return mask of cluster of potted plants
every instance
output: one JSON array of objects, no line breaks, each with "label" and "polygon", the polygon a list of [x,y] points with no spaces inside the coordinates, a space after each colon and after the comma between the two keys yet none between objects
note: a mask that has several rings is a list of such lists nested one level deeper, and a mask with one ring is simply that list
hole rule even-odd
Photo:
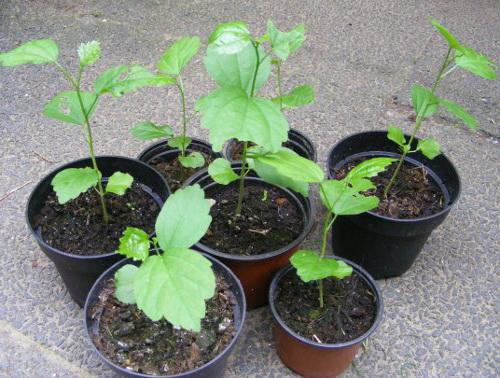
[{"label": "cluster of potted plants", "polygon": [[[183,72],[202,44],[198,37],[181,37],[160,56],[156,74],[139,65],[121,65],[105,70],[94,82],[91,90],[81,89],[84,70],[102,56],[99,42],[84,43],[78,48],[79,64],[75,75],[58,61],[58,46],[50,39],[31,41],[0,55],[0,65],[49,64],[61,72],[71,89],[57,94],[43,109],[47,117],[81,126],[90,156],[61,166],[40,181],[29,198],[26,212],[28,225],[41,249],[55,264],[73,299],[85,309],[85,324],[94,349],[110,367],[123,376],[166,376],[219,377],[244,325],[246,310],[269,304],[275,324],[276,347],[281,360],[293,370],[307,377],[330,377],[341,373],[351,362],[362,341],[375,331],[382,318],[383,305],[381,293],[374,279],[401,275],[409,269],[433,229],[445,219],[460,192],[459,176],[434,139],[416,137],[425,119],[443,107],[474,129],[477,125],[473,117],[457,104],[437,96],[436,91],[441,81],[459,67],[487,79],[496,79],[496,66],[487,58],[461,43],[435,20],[431,21],[448,43],[448,51],[431,89],[416,85],[411,89],[416,118],[412,135],[406,135],[398,128],[353,135],[334,145],[328,157],[328,180],[316,162],[315,146],[303,134],[290,128],[283,111],[314,102],[314,90],[307,84],[283,93],[283,64],[305,41],[303,24],[283,33],[269,20],[266,35],[253,36],[244,22],[229,22],[218,25],[209,37],[203,65],[218,87],[195,103],[202,127],[208,130],[210,143],[189,137]],[[138,159],[116,156],[95,156],[91,120],[101,96],[109,93],[117,97],[144,87],[176,87],[181,103],[181,134],[174,137],[174,128],[144,120],[130,131],[140,140],[162,139],[141,152]],[[317,184],[323,213],[320,251],[299,249],[313,227],[317,211],[310,197],[311,184]],[[259,94],[274,70],[276,97],[269,99]],[[327,255],[327,242],[331,236],[334,255]]]}]

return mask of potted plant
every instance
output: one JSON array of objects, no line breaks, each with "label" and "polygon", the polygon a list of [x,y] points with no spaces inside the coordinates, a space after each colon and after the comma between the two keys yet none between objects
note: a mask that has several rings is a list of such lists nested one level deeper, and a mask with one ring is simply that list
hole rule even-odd
[{"label": "potted plant", "polygon": [[401,275],[410,268],[432,231],[443,222],[458,199],[460,191],[460,180],[456,169],[446,156],[441,153],[439,143],[431,137],[423,139],[416,137],[425,119],[433,114],[440,108],[444,108],[472,129],[477,128],[477,121],[460,105],[435,95],[440,83],[458,68],[463,69],[483,78],[492,80],[496,78],[495,65],[491,60],[459,42],[447,29],[435,20],[431,20],[432,24],[447,41],[448,49],[431,89],[418,85],[412,86],[412,102],[416,117],[411,135],[405,135],[401,129],[391,125],[387,133],[376,131],[353,135],[341,141],[331,150],[328,160],[329,173],[331,177],[343,177],[352,165],[369,157],[378,156],[391,156],[399,158],[388,170],[372,180],[378,185],[374,192],[380,198],[380,204],[376,209],[360,215],[344,217],[335,225],[332,233],[333,247],[341,257],[345,257],[359,264],[369,271],[376,279]]},{"label": "potted plant", "polygon": [[228,76],[228,85],[219,80],[220,87],[196,102],[196,110],[200,112],[202,127],[209,129],[209,138],[215,151],[219,151],[226,141],[234,138],[244,145],[241,163],[234,163],[222,158],[214,160],[208,168],[197,173],[187,181],[186,185],[198,183],[205,189],[208,196],[217,200],[211,212],[214,220],[206,235],[194,248],[216,257],[228,265],[242,281],[249,308],[254,308],[266,303],[268,286],[276,270],[287,264],[289,257],[311,230],[314,220],[314,208],[307,196],[309,189],[309,183],[322,181],[324,175],[316,164],[281,146],[287,139],[288,124],[279,107],[270,100],[256,96],[268,76],[261,74],[260,67],[269,57],[261,46],[266,37],[253,38],[243,22],[229,22],[217,26],[209,39],[208,49],[223,54],[237,54],[250,46],[254,53],[245,57],[255,63],[241,60],[241,67],[252,67],[252,79],[241,86],[234,84],[232,76]]},{"label": "potted plant", "polygon": [[[303,24],[299,25],[287,32],[282,32],[277,29],[271,20],[267,22],[267,32],[259,41],[259,51],[261,60],[258,65],[254,58],[255,52],[251,43],[236,52],[226,50],[222,51],[212,44],[208,46],[204,62],[205,67],[211,78],[222,87],[238,86],[250,93],[252,86],[254,72],[258,71],[254,90],[257,90],[266,83],[273,66],[276,71],[276,96],[271,100],[282,110],[303,106],[312,103],[315,97],[313,88],[309,85],[299,86],[284,94],[282,88],[282,66],[289,56],[297,51],[302,45],[305,39],[305,29]],[[316,157],[316,150],[312,142],[302,133],[297,130],[289,129],[288,134],[288,139],[283,145],[298,153],[299,155],[315,161]],[[232,139],[227,142],[222,151],[225,158],[231,161],[240,161],[244,145]],[[264,42],[269,42],[271,50],[268,54],[264,49]]]},{"label": "potted plant", "polygon": [[291,265],[280,270],[273,280],[269,292],[269,303],[275,326],[274,331],[278,355],[286,366],[305,377],[334,377],[346,369],[353,359],[362,342],[375,331],[381,320],[383,308],[382,297],[375,281],[363,268],[346,260],[326,255],[327,241],[330,230],[338,217],[357,214],[370,210],[377,206],[379,201],[376,196],[366,196],[364,192],[375,187],[369,178],[382,171],[396,159],[383,157],[366,160],[352,169],[346,177],[340,180],[326,180],[320,183],[320,196],[326,210],[323,222],[321,246],[319,253],[312,250],[299,250],[290,259]]},{"label": "potted plant", "polygon": [[85,69],[101,57],[100,43],[95,41],[81,44],[78,50],[79,66],[76,76],[58,61],[58,46],[52,39],[43,39],[28,42],[8,52],[0,54],[0,66],[11,67],[26,64],[51,64],[59,70],[71,85],[71,91],[61,92],[48,102],[44,109],[44,115],[52,119],[79,125],[83,130],[90,157],[74,161],[56,169],[43,178],[34,189],[28,201],[26,213],[28,226],[43,252],[54,262],[73,299],[82,306],[90,288],[100,274],[120,258],[116,251],[120,233],[129,225],[142,227],[149,232],[153,232],[154,221],[163,201],[169,194],[168,186],[162,177],[151,168],[137,160],[116,156],[96,156],[90,119],[96,108],[100,97],[107,93],[118,96],[145,86],[164,85],[165,78],[151,74],[143,67],[136,65],[128,66],[122,65],[107,70],[96,79],[93,92],[82,91],[81,80]]},{"label": "potted plant", "polygon": [[227,360],[240,334],[244,323],[246,306],[242,287],[235,275],[219,261],[190,249],[206,232],[211,221],[210,211],[213,201],[206,199],[199,185],[179,189],[167,199],[155,224],[156,236],[152,238],[141,229],[128,227],[120,240],[119,252],[130,259],[119,262],[103,273],[91,290],[85,305],[85,325],[92,344],[103,361],[120,375],[135,377],[221,377]]},{"label": "potted plant", "polygon": [[173,191],[179,188],[187,178],[200,169],[206,166],[213,160],[221,155],[212,151],[210,144],[204,141],[187,136],[187,129],[188,121],[185,91],[182,76],[183,71],[198,51],[201,43],[199,37],[183,37],[179,39],[166,50],[158,62],[157,67],[162,76],[169,79],[169,85],[175,86],[179,92],[181,103],[181,113],[182,135],[174,136],[172,127],[166,124],[158,125],[150,121],[139,122],[131,131],[136,138],[142,140],[150,140],[161,138],[162,140],[151,145],[141,152],[137,159],[145,162],[154,168],[164,176]]}]

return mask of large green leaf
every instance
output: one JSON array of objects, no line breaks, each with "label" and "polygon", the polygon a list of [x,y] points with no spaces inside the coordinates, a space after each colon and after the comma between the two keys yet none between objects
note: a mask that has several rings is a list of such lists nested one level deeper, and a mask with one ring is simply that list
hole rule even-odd
[{"label": "large green leaf", "polygon": [[150,243],[148,234],[142,230],[134,227],[127,227],[123,233],[123,236],[119,240],[119,246],[118,253],[119,253],[129,258],[131,258],[135,261],[144,261],[149,255]]},{"label": "large green leaf", "polygon": [[495,63],[487,57],[479,53],[472,49],[467,47],[464,47],[456,51],[455,62],[457,66],[474,74],[483,78],[491,80],[495,80],[497,76],[496,71],[497,67]]},{"label": "large green leaf", "polygon": [[196,104],[196,110],[202,113],[202,127],[209,129],[210,140],[214,151],[220,151],[227,140],[234,138],[240,141],[249,141],[263,147],[272,152],[278,151],[282,143],[288,139],[288,122],[278,108],[268,99],[249,97],[242,88],[221,88],[198,100]]},{"label": "large green leaf", "polygon": [[52,180],[51,184],[58,198],[58,203],[63,204],[76,198],[81,194],[85,192],[90,188],[96,186],[100,175],[93,168],[87,167],[85,168],[71,168],[65,169],[57,173]]},{"label": "large green leaf", "polygon": [[185,156],[180,156],[178,157],[179,161],[183,167],[190,168],[199,168],[204,166],[205,165],[205,161],[204,157],[201,153],[197,151],[194,151],[189,154]]},{"label": "large green leaf", "polygon": [[239,177],[233,170],[231,167],[231,163],[227,160],[223,158],[217,158],[210,164],[208,168],[208,172],[211,178],[216,182],[222,185],[226,185],[238,179]]},{"label": "large green leaf", "polygon": [[246,24],[242,22],[227,22],[225,23],[219,24],[209,37],[208,43],[218,52],[222,54],[235,54],[251,44],[251,36]]},{"label": "large green leaf", "polygon": [[450,47],[456,49],[461,48],[461,45],[456,38],[452,35],[450,31],[442,25],[436,20],[432,18],[430,20],[431,23],[439,32],[445,39],[448,43]]},{"label": "large green leaf", "polygon": [[196,36],[192,37],[183,37],[178,40],[167,49],[160,59],[157,66],[158,70],[166,74],[176,76],[182,72],[184,68],[196,54],[201,44],[199,37]]},{"label": "large green leaf", "polygon": [[90,65],[96,62],[101,56],[101,52],[100,43],[97,41],[90,41],[92,42],[83,43],[79,46],[78,51],[80,62],[80,66],[85,66]]},{"label": "large green leaf", "polygon": [[258,147],[250,147],[248,156],[258,162],[275,168],[278,174],[300,181],[311,183],[318,183],[324,180],[324,174],[322,169],[316,163],[301,156],[292,150],[282,147],[276,153],[265,152]]},{"label": "large green leaf", "polygon": [[460,119],[471,129],[475,130],[478,126],[476,119],[470,114],[462,107],[456,103],[452,101],[441,98],[439,98],[439,104],[445,108],[448,111]]},{"label": "large green leaf", "polygon": [[430,137],[425,139],[419,140],[419,141],[417,145],[417,151],[421,151],[426,157],[432,160],[433,159],[441,153],[440,150],[440,146],[438,142],[434,139]]},{"label": "large green leaf", "polygon": [[314,102],[315,96],[313,87],[309,85],[305,85],[294,88],[290,93],[285,95],[278,97],[272,99],[273,103],[277,104],[282,109],[292,108],[307,105]]},{"label": "large green leaf", "polygon": [[[207,49],[206,55],[204,59],[204,65],[211,78],[215,81],[222,87],[238,87],[244,89],[250,96],[253,79],[257,63],[256,60],[256,53],[255,49],[252,45],[248,45],[236,54],[220,54],[214,47],[210,46]],[[263,47],[259,46],[259,58],[261,61],[255,82],[255,94],[266,83],[271,71],[271,65],[269,56],[264,59],[265,51]]]},{"label": "large green leaf", "polygon": [[[44,115],[49,118],[65,122],[81,125],[85,125],[85,117],[80,105],[77,93],[73,91],[61,92],[49,101],[45,106],[43,112]],[[80,93],[84,108],[90,118],[92,114],[95,110],[96,96],[94,93],[84,92]]]},{"label": "large green leaf", "polygon": [[11,67],[26,64],[40,64],[53,63],[57,62],[59,50],[57,44],[51,39],[41,39],[28,42],[8,52],[0,53],[0,66]]},{"label": "large green leaf", "polygon": [[172,128],[168,125],[157,125],[150,121],[139,122],[133,129],[132,127],[131,131],[133,136],[138,139],[143,140],[150,140],[160,138],[168,138],[172,136],[173,132]]},{"label": "large green leaf", "polygon": [[156,222],[155,229],[160,247],[165,251],[172,248],[189,248],[201,239],[205,234],[210,224],[212,219],[210,215],[211,200],[205,199],[205,194],[198,184],[178,190],[168,198],[161,210]]},{"label": "large green leaf", "polygon": [[200,331],[201,325],[201,320],[205,315],[205,301],[213,296],[215,291],[215,276],[211,268],[211,262],[199,253],[189,249],[177,248],[165,250],[162,256],[150,256],[140,267],[136,274],[134,282],[135,288],[134,292],[137,305],[151,320],[157,321],[164,317],[174,326],[179,326],[187,330]]},{"label": "large green leaf", "polygon": [[273,52],[282,60],[286,60],[290,54],[296,51],[303,43],[305,39],[304,32],[305,34],[305,29],[303,23],[297,26],[293,29],[288,32],[282,32],[278,30],[270,20],[269,20],[267,24],[267,31]]},{"label": "large green leaf", "polygon": [[298,274],[302,281],[307,282],[323,279],[329,277],[334,277],[340,279],[351,276],[353,269],[351,266],[340,260],[329,258],[322,258],[315,252],[311,250],[299,250],[290,258],[290,262],[296,269]]},{"label": "large green leaf", "polygon": [[119,195],[123,195],[126,191],[126,190],[130,188],[132,184],[134,179],[130,174],[117,171],[110,176],[106,185],[105,192],[108,193],[113,193]]},{"label": "large green leaf", "polygon": [[269,183],[275,185],[285,187],[291,189],[296,192],[301,194],[306,198],[309,194],[309,185],[307,182],[295,180],[295,179],[282,175],[278,173],[277,169],[272,166],[265,164],[260,163],[259,160],[249,159],[249,164],[252,170],[254,170],[260,178]]},{"label": "large green leaf", "polygon": [[136,302],[134,290],[135,284],[135,280],[138,269],[138,267],[130,264],[126,264],[117,271],[114,276],[115,284],[115,295],[117,299],[126,304],[135,304]]},{"label": "large green leaf", "polygon": [[412,101],[414,110],[416,114],[422,117],[426,117],[430,116],[435,113],[438,109],[439,103],[437,97],[432,94],[431,91],[424,87],[419,85],[412,85]]}]

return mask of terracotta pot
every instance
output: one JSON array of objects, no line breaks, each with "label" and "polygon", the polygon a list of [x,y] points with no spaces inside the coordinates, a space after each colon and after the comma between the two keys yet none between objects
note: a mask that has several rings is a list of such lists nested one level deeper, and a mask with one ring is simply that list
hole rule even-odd
[{"label": "terracotta pot", "polygon": [[383,308],[383,302],[381,293],[375,281],[364,269],[348,260],[335,256],[336,259],[342,260],[352,266],[355,274],[362,278],[375,295],[377,306],[375,319],[370,329],[359,337],[350,341],[336,344],[321,344],[300,336],[287,326],[283,321],[276,310],[275,303],[278,293],[278,286],[281,279],[295,268],[290,265],[285,267],[277,273],[272,282],[269,291],[269,303],[274,322],[274,331],[277,353],[284,364],[293,371],[307,378],[326,378],[335,377],[342,373],[351,363],[364,340],[370,336],[377,328],[382,320]]},{"label": "terracotta pot", "polygon": [[[288,264],[290,256],[297,250],[302,242],[311,231],[314,225],[316,211],[310,199],[285,188],[281,188],[290,201],[296,204],[302,214],[304,221],[304,228],[300,235],[291,243],[276,250],[252,256],[246,256],[234,255],[215,250],[201,243],[197,243],[193,248],[203,252],[212,255],[225,264],[235,273],[240,280],[244,288],[248,308],[253,309],[267,304],[268,296],[268,288],[275,273],[282,267]],[[214,182],[209,175],[207,169],[198,172],[186,181],[185,186],[198,183],[205,190],[216,187],[221,185]],[[274,186],[267,183],[254,175],[250,175],[245,178],[245,185],[255,185],[271,187]],[[237,173],[241,168],[241,164],[233,162],[232,167]]]}]

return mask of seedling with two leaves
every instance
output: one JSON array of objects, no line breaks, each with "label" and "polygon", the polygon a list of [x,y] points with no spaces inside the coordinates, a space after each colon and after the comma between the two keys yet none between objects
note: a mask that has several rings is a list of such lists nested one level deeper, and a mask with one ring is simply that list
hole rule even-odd
[{"label": "seedling with two leaves", "polygon": [[[286,95],[282,95],[280,88],[278,97],[270,100],[257,95],[268,79],[271,69],[271,54],[276,56],[275,62],[280,67],[281,62],[300,47],[304,40],[304,27],[299,26],[289,32],[281,32],[269,21],[267,34],[257,38],[252,36],[246,24],[242,22],[229,22],[218,25],[210,37],[204,64],[211,77],[217,82],[220,87],[196,102],[196,110],[201,113],[202,127],[207,128],[214,151],[220,151],[224,143],[231,139],[243,142],[242,167],[239,175],[232,170],[229,160],[219,158],[210,164],[209,173],[216,182],[225,185],[239,179],[239,196],[235,214],[241,214],[244,191],[244,179],[252,169],[262,178],[269,183],[288,187],[307,196],[309,183],[323,181],[323,174],[318,165],[281,146],[288,138],[289,125],[281,110],[285,108],[311,103],[314,97],[311,86],[297,87]],[[265,50],[266,42],[270,44],[270,51]]]},{"label": "seedling with two leaves", "polygon": [[384,197],[388,194],[395,181],[407,154],[419,151],[431,160],[441,154],[439,143],[432,137],[420,140],[415,149],[411,150],[412,144],[422,124],[423,120],[437,112],[440,107],[445,109],[466,124],[470,129],[474,130],[478,127],[476,119],[463,108],[455,102],[439,97],[435,93],[442,80],[458,68],[468,71],[479,77],[490,80],[496,80],[496,64],[485,56],[459,42],[455,36],[436,20],[431,19],[431,23],[448,43],[448,49],[431,89],[415,84],[412,88],[412,104],[417,117],[410,139],[406,140],[402,130],[395,126],[389,126],[388,131],[388,138],[400,147],[402,154],[389,183],[384,190]]},{"label": "seedling with two leaves", "polygon": [[206,199],[203,190],[197,185],[178,190],[168,198],[161,210],[155,225],[156,237],[150,239],[147,233],[137,228],[128,227],[120,240],[119,253],[136,261],[141,261],[140,266],[126,264],[115,273],[115,295],[122,303],[135,304],[154,322],[164,318],[174,326],[182,327],[187,330],[200,331],[201,321],[206,312],[205,301],[214,296],[216,283],[210,260],[189,248],[200,240],[206,232],[213,218],[209,215],[212,200]]},{"label": "seedling with two leaves", "polygon": [[377,157],[362,162],[355,167],[341,180],[326,180],[320,183],[320,198],[327,211],[323,223],[321,247],[319,253],[312,250],[299,250],[291,257],[290,262],[295,268],[300,279],[305,282],[318,281],[319,289],[319,302],[320,308],[324,308],[323,279],[330,277],[341,279],[352,275],[352,267],[340,260],[326,257],[327,238],[334,223],[338,216],[357,215],[376,208],[380,201],[375,195],[367,195],[366,191],[376,188],[370,179],[386,169],[386,167],[393,163],[396,159],[385,157]]},{"label": "seedling with two leaves", "polygon": [[123,195],[133,182],[133,177],[126,173],[116,172],[109,177],[106,188],[104,188],[102,175],[98,167],[94,150],[94,142],[90,119],[93,114],[102,95],[109,93],[116,97],[146,86],[161,86],[167,83],[167,77],[150,74],[148,70],[138,65],[120,65],[105,71],[94,82],[93,92],[83,91],[81,86],[82,76],[86,68],[101,58],[100,42],[94,41],[81,44],[78,49],[79,65],[76,75],[72,75],[69,69],[58,62],[59,52],[59,46],[51,39],[41,39],[28,42],[8,52],[0,54],[0,66],[11,67],[28,64],[51,64],[59,70],[70,85],[72,90],[59,93],[45,105],[43,114],[49,118],[64,122],[82,126],[93,167],[65,169],[56,174],[51,183],[60,203],[63,204],[77,197],[91,188],[95,188],[99,195],[102,209],[103,221],[108,224],[109,220],[105,197],[109,193]]},{"label": "seedling with two leaves", "polygon": [[181,74],[185,68],[196,54],[201,44],[199,37],[196,36],[192,37],[183,37],[179,39],[167,49],[161,57],[156,67],[162,75],[170,79],[169,84],[175,86],[179,91],[181,102],[182,124],[182,135],[174,137],[173,128],[167,124],[161,125],[157,125],[149,120],[138,124],[131,130],[135,138],[142,140],[151,140],[159,138],[168,138],[167,142],[170,147],[181,150],[178,158],[181,165],[187,168],[197,168],[205,166],[205,160],[203,156],[200,152],[196,151],[187,154],[187,149],[193,140],[187,136],[187,115],[185,91]]}]

